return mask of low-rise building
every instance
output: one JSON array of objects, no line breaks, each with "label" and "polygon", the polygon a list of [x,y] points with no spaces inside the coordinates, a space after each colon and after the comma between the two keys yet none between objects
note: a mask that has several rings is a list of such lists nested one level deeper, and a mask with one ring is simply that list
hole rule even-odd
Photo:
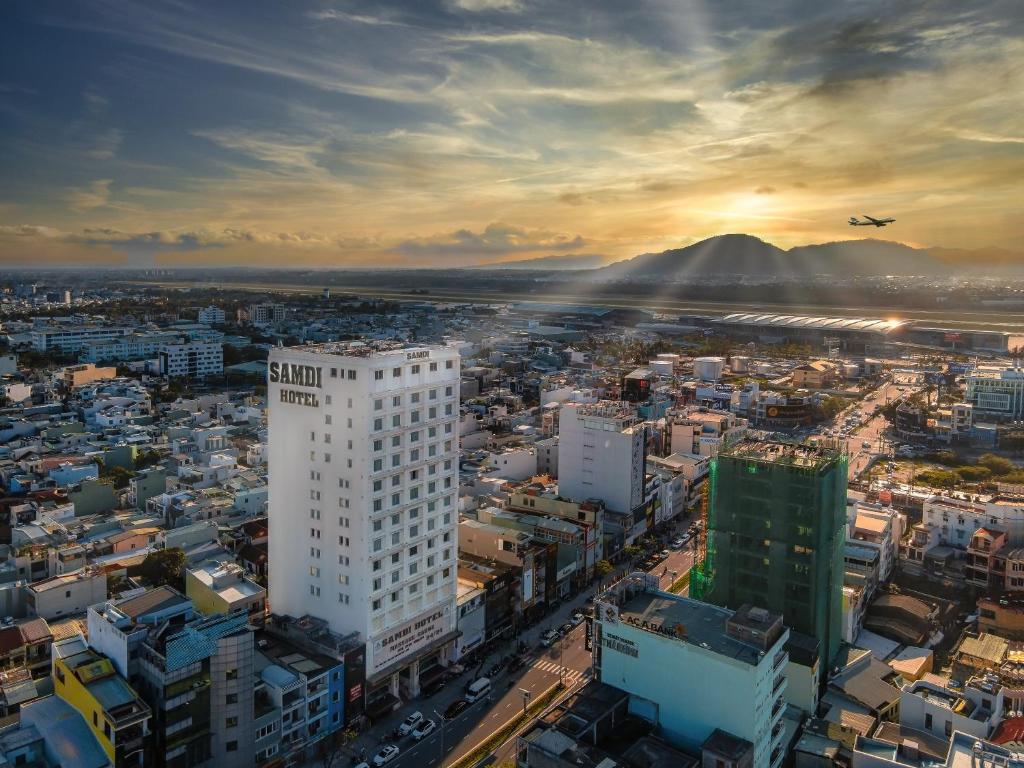
[{"label": "low-rise building", "polygon": [[238,610],[246,612],[255,623],[262,624],[266,606],[266,590],[261,586],[246,576],[243,567],[233,562],[209,561],[185,570],[185,584],[187,597],[192,600],[197,610],[207,616],[231,613]]},{"label": "low-rise building", "polygon": [[[633,574],[600,595],[596,602],[593,639],[596,679],[631,693],[630,710],[655,722],[667,738],[685,748],[697,749],[724,723],[730,733],[753,744],[753,759],[750,765],[776,768],[785,757],[782,720],[785,702],[788,629],[783,626],[781,616],[747,606],[734,611],[656,590],[656,579],[646,574]],[[679,691],[702,691],[699,697],[680,696]],[[666,685],[665,670],[672,670],[672,685]]]},{"label": "low-rise building", "polygon": [[26,586],[26,604],[28,613],[48,620],[84,614],[89,606],[106,599],[107,593],[107,573],[101,568],[87,568],[77,571],[55,576]]},{"label": "low-rise building", "polygon": [[53,671],[55,693],[82,714],[111,763],[117,768],[126,768],[145,765],[149,745],[151,710],[132,688],[118,673],[109,659],[84,646],[80,638],[64,642],[63,652],[58,650],[56,644]]}]

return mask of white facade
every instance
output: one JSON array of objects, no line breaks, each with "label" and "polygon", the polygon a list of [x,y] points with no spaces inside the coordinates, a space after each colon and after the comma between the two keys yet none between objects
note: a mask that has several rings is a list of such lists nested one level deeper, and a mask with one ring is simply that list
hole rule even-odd
[{"label": "white facade", "polygon": [[995,498],[978,502],[946,496],[935,496],[926,500],[923,506],[922,523],[928,528],[937,532],[940,544],[966,549],[976,531],[982,527],[993,526],[1007,532],[1008,543],[1018,546],[1024,544],[1024,498]]},{"label": "white facade", "polygon": [[978,411],[1006,418],[1021,418],[1024,414],[1024,368],[1005,368],[983,367],[975,370],[967,376],[966,399]]},{"label": "white facade", "polygon": [[278,304],[253,304],[248,307],[249,322],[253,325],[268,325],[284,321],[286,312],[284,305]]},{"label": "white facade", "polygon": [[327,621],[331,630],[343,634],[358,632],[366,644],[366,674],[371,685],[381,676],[395,674],[413,659],[452,640],[456,629],[458,420],[460,366],[458,353],[451,348],[416,346],[372,349],[364,345],[329,344],[271,350],[268,367],[269,439],[269,564],[270,604],[272,612],[298,617],[308,614]]},{"label": "white facade", "polygon": [[226,321],[226,314],[223,309],[212,305],[199,310],[197,317],[198,322],[211,325],[223,325]]},{"label": "white facade", "polygon": [[91,343],[96,342],[115,340],[130,333],[130,329],[122,327],[90,326],[81,325],[38,327],[30,332],[32,346],[36,351],[44,352],[57,350],[63,352],[78,352]]},{"label": "white facade", "polygon": [[161,345],[159,352],[160,368],[162,374],[172,377],[201,378],[223,374],[223,345],[218,342],[204,342],[195,341]]},{"label": "white facade", "polygon": [[593,404],[568,404],[562,407],[559,419],[559,446],[558,465],[560,494],[576,501],[600,498],[611,511],[629,513],[643,502],[644,486],[645,431],[632,410],[617,402],[600,402]]}]

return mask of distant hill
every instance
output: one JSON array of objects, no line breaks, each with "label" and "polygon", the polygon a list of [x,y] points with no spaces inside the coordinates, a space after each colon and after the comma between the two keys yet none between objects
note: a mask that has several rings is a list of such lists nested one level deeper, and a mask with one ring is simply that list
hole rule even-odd
[{"label": "distant hill", "polygon": [[578,255],[555,255],[503,262],[480,264],[474,268],[494,270],[583,270],[593,269],[601,266],[605,260],[602,256],[594,254],[580,254]]},{"label": "distant hill", "polygon": [[677,281],[715,275],[740,275],[789,279],[809,278],[818,275],[865,276],[947,274],[974,267],[991,268],[1024,267],[1024,255],[996,248],[971,251],[952,249],[919,249],[896,242],[871,239],[843,241],[801,246],[784,250],[753,236],[742,234],[727,234],[706,239],[682,248],[640,255],[594,271],[593,276],[602,279],[652,279]]}]

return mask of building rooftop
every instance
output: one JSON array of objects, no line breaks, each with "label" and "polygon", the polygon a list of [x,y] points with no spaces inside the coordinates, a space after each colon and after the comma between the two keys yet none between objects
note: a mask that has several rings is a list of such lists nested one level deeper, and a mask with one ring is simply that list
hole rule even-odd
[{"label": "building rooftop", "polygon": [[841,456],[839,452],[823,444],[803,444],[756,440],[745,440],[719,453],[719,457],[728,456],[756,462],[797,466],[820,469],[837,462]]},{"label": "building rooftop", "polygon": [[132,619],[137,620],[139,616],[149,613],[163,610],[192,602],[176,590],[168,586],[161,586],[147,591],[137,596],[124,599],[117,603],[117,609]]},{"label": "building rooftop", "polygon": [[[658,634],[670,636],[682,642],[752,665],[759,663],[765,651],[756,644],[739,639],[729,627],[730,621],[739,613],[703,602],[647,588],[630,578],[622,581],[599,598],[600,602],[610,601],[618,606],[618,621]],[[738,621],[741,625],[748,620],[741,614]],[[778,617],[767,613],[769,623]],[[605,617],[609,614],[597,614]]]}]

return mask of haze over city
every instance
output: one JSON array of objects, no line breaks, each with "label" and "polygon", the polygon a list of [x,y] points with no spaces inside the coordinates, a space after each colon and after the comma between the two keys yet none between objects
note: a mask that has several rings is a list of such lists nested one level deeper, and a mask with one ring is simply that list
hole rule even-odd
[{"label": "haze over city", "polygon": [[1021,201],[1024,143],[1020,120],[1022,8],[1017,2],[667,2],[531,2],[527,0],[458,0],[402,3],[156,2],[7,3],[0,46],[0,265],[312,266],[466,266],[556,256],[558,266],[603,264],[728,233],[750,233],[782,248],[864,237],[846,224],[850,215],[892,216],[896,224],[870,234],[917,247],[974,252],[956,259],[1015,262],[1022,232]]}]

